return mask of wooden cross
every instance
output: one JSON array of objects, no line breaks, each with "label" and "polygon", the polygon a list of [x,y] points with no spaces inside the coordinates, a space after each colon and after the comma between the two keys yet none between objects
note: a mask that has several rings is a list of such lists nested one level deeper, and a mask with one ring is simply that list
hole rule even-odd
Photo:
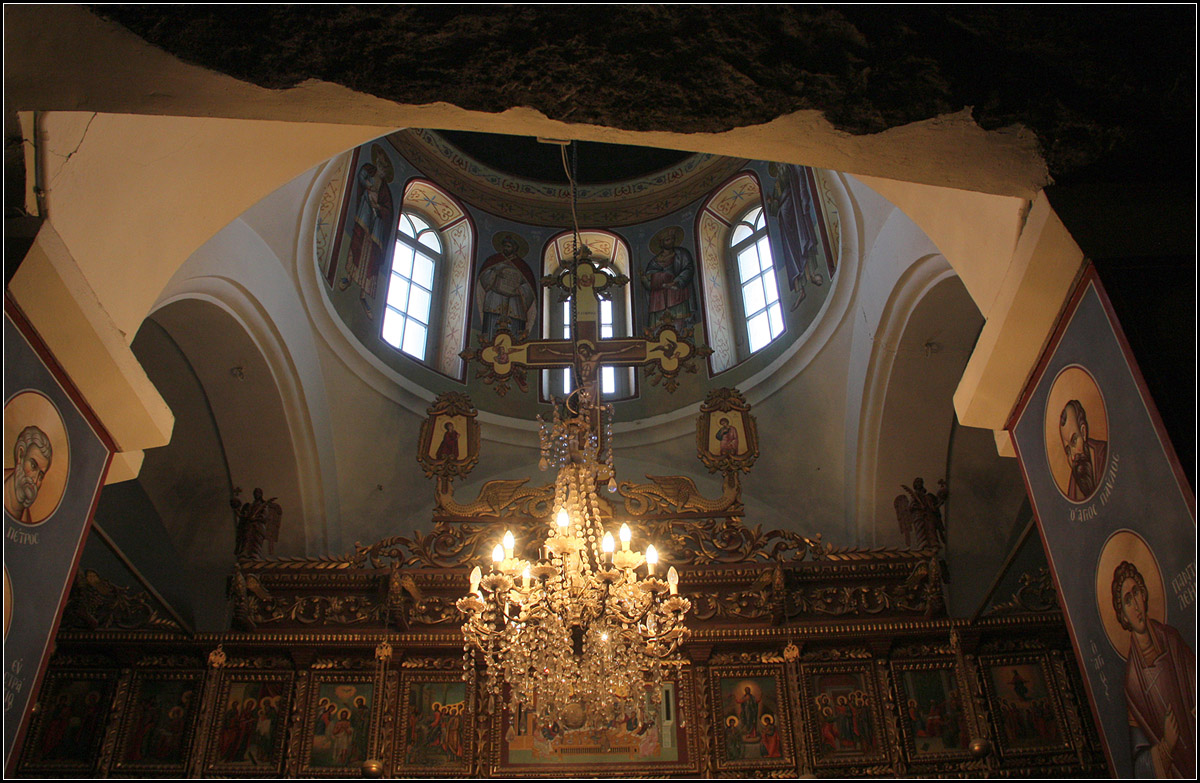
[{"label": "wooden cross", "polygon": [[619,367],[646,366],[654,384],[661,379],[665,388],[672,393],[677,386],[676,378],[681,371],[696,372],[695,358],[712,354],[708,347],[697,348],[692,337],[692,329],[677,329],[669,320],[641,338],[600,338],[600,299],[611,299],[612,291],[629,283],[628,278],[615,269],[609,259],[593,256],[585,245],[580,245],[577,252],[554,273],[541,278],[543,286],[557,290],[559,302],[573,298],[569,339],[549,340],[516,340],[503,322],[491,342],[482,337],[479,349],[462,351],[461,358],[478,363],[477,375],[503,396],[511,378],[523,391],[527,390],[525,370],[574,368],[580,389],[593,404],[600,402],[599,369],[602,365]]}]

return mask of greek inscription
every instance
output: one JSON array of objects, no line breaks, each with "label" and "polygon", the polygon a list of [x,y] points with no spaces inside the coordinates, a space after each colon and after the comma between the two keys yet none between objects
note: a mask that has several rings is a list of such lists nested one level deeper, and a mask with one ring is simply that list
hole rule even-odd
[{"label": "greek inscription", "polygon": [[6,712],[14,705],[17,695],[19,695],[23,689],[25,684],[25,678],[19,675],[23,668],[23,658],[18,658],[11,663],[9,671],[5,672],[4,685],[4,708]]},{"label": "greek inscription", "polygon": [[1114,452],[1111,457],[1108,469],[1100,496],[1100,500],[1101,506],[1107,504],[1116,482],[1118,470],[1119,455]]},{"label": "greek inscription", "polygon": [[1093,639],[1090,643],[1090,650],[1092,654],[1089,660],[1096,675],[1096,679],[1100,682],[1106,698],[1111,698],[1105,668],[1106,662],[1097,645]]},{"label": "greek inscription", "polygon": [[1069,519],[1072,521],[1077,521],[1081,522],[1093,520],[1099,514],[1094,503],[1086,507],[1072,508],[1069,513]]},{"label": "greek inscription", "polygon": [[18,544],[29,545],[36,545],[39,543],[38,534],[19,530],[13,527],[8,527],[6,534],[6,538]]},{"label": "greek inscription", "polygon": [[1195,560],[1172,578],[1171,584],[1181,610],[1185,610],[1195,602],[1196,592],[1195,575],[1196,569]]}]

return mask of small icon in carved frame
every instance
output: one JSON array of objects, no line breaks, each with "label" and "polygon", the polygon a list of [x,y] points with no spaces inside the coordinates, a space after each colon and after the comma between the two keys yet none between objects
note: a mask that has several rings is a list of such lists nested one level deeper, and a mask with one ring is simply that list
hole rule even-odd
[{"label": "small icon in carved frame", "polygon": [[697,456],[711,472],[748,472],[759,456],[759,448],[755,418],[750,413],[750,406],[740,392],[733,388],[718,388],[710,391],[700,410],[700,414],[697,420]]},{"label": "small icon in carved frame", "polygon": [[480,427],[477,421],[477,412],[467,395],[455,392],[447,392],[438,396],[427,412],[427,417],[421,426],[417,457],[427,477],[439,476],[445,478],[466,476],[478,461],[480,445]]}]

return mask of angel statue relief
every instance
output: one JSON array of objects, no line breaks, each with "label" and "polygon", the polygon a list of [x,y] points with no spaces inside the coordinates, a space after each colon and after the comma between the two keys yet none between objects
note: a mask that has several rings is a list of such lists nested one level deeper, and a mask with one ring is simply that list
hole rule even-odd
[{"label": "angel statue relief", "polygon": [[948,497],[948,491],[944,478],[938,481],[939,488],[936,495],[926,490],[924,486],[923,478],[918,477],[913,480],[913,486],[901,485],[907,494],[898,495],[893,502],[901,532],[905,535],[906,546],[912,547],[912,538],[915,536],[918,549],[939,549],[946,544],[946,533],[941,510]]},{"label": "angel statue relief", "polygon": [[281,525],[282,509],[274,497],[264,501],[262,488],[254,488],[253,493],[253,501],[240,503],[240,488],[235,488],[230,503],[236,518],[236,533],[235,556],[239,559],[255,559],[261,557],[261,551],[264,540],[268,543],[269,553],[274,555],[274,546],[278,541]]}]

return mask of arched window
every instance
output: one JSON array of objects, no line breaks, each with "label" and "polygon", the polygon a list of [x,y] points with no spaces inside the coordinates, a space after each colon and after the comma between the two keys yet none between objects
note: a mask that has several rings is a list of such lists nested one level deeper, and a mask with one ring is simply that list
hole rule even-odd
[{"label": "arched window", "polygon": [[434,370],[459,381],[463,379],[465,367],[459,355],[465,346],[468,287],[466,283],[474,250],[474,234],[469,217],[461,205],[445,191],[427,180],[413,179],[406,186],[397,231],[380,335],[384,342]]},{"label": "arched window", "polygon": [[[706,200],[697,217],[698,251],[705,310],[706,343],[714,350],[709,358],[710,372],[716,374],[730,369],[751,355],[746,327],[747,304],[743,299],[741,274],[733,248],[757,250],[756,223],[762,220],[762,196],[760,183],[753,172],[744,171],[724,183]],[[759,288],[749,285],[752,297],[760,290],[765,304],[767,297],[760,257],[747,257],[746,284],[757,279],[751,272],[751,259],[756,263]],[[765,236],[765,222],[762,241],[769,246]],[[769,334],[770,315],[766,314]]]},{"label": "arched window", "polygon": [[430,328],[436,273],[443,260],[442,241],[437,231],[432,228],[427,221],[415,213],[404,211],[401,215],[387,292],[385,309],[382,325],[382,337],[384,341],[416,359],[424,361],[429,347]]},{"label": "arched window", "polygon": [[742,313],[749,353],[757,352],[783,333],[785,327],[772,252],[763,209],[758,205],[746,212],[734,226],[730,235],[730,256],[737,273],[737,281],[741,294]]},{"label": "arched window", "polygon": [[[632,314],[630,304],[630,285],[615,290],[612,300],[600,300],[600,339],[631,336],[632,328]],[[630,277],[630,253],[627,243],[614,233],[597,230],[580,231],[580,240],[594,255],[611,259],[619,272]],[[549,339],[570,339],[570,301],[562,302],[548,289],[543,289],[543,336]],[[610,400],[628,399],[636,395],[636,375],[633,368],[600,366],[601,399]],[[543,255],[543,274],[554,274],[564,260],[570,258],[574,248],[573,232],[564,232],[549,241]],[[542,398],[547,401],[551,396],[564,397],[573,390],[574,380],[569,370],[543,371]]]}]

